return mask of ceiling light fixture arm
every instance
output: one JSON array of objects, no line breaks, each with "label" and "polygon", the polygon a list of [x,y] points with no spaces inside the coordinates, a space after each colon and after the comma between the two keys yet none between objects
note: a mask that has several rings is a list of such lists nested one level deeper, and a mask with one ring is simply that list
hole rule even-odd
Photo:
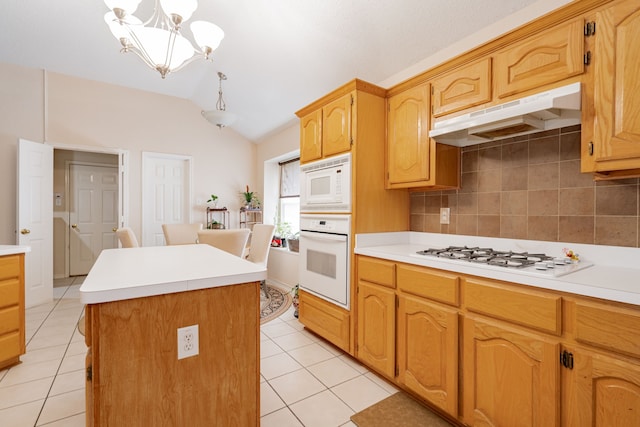
[{"label": "ceiling light fixture arm", "polygon": [[163,79],[169,73],[178,71],[188,64],[198,59],[211,60],[211,53],[217,48],[224,37],[224,33],[217,25],[204,21],[195,21],[191,23],[191,30],[194,35],[197,48],[181,34],[181,25],[189,19],[197,7],[197,0],[155,0],[154,11],[151,17],[143,23],[133,15],[141,0],[103,0],[111,10],[105,16],[105,20],[114,36],[120,41],[123,53],[133,52],[151,68],[157,70]]}]

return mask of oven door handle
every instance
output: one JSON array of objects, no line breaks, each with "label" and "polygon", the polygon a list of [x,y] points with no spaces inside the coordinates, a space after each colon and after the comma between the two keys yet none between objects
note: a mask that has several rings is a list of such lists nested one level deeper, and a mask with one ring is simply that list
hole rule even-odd
[{"label": "oven door handle", "polygon": [[337,241],[344,242],[348,239],[346,235],[338,235],[326,233],[316,232],[310,232],[300,231],[300,237],[307,238],[311,240],[322,241]]}]

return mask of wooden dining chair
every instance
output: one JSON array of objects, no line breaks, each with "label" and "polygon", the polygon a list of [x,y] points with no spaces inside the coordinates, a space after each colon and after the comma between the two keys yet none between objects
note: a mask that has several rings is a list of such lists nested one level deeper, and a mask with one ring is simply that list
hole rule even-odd
[{"label": "wooden dining chair", "polygon": [[223,250],[239,257],[244,257],[245,249],[249,238],[250,230],[248,229],[221,229],[219,230],[202,230],[197,233],[199,243],[204,244],[208,244]]},{"label": "wooden dining chair", "polygon": [[178,223],[176,224],[162,224],[162,228],[165,239],[166,245],[173,245],[196,244],[198,239],[198,232],[203,229],[203,223]]},{"label": "wooden dining chair", "polygon": [[131,228],[127,227],[123,227],[116,230],[116,234],[121,244],[122,248],[126,248],[139,247],[139,245],[135,234]]}]

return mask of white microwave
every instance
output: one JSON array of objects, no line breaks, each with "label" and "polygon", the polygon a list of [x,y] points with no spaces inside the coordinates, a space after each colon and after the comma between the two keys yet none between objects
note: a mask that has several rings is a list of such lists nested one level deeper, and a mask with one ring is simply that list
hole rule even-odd
[{"label": "white microwave", "polygon": [[300,192],[300,212],[351,212],[351,154],[337,156],[301,165]]}]

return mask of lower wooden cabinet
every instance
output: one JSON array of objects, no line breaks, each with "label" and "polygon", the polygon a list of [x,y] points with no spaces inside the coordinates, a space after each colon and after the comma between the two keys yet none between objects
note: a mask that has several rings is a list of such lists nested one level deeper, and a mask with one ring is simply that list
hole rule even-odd
[{"label": "lower wooden cabinet", "polygon": [[397,348],[398,382],[421,397],[435,405],[454,417],[457,417],[458,405],[458,315],[457,310],[429,302],[425,299],[411,296],[399,295],[397,318]]},{"label": "lower wooden cabinet", "polygon": [[348,353],[350,344],[350,312],[335,305],[304,291],[299,290],[299,320],[306,327],[341,349]]},{"label": "lower wooden cabinet", "polygon": [[356,356],[363,363],[434,408],[468,426],[555,426],[640,427],[640,307],[455,273],[358,255],[357,337],[358,349]]},{"label": "lower wooden cabinet", "polygon": [[560,397],[560,386],[559,343],[524,330],[518,330],[500,322],[492,322],[469,316],[465,318],[463,334],[464,381],[463,416],[465,423],[475,426],[499,426],[548,427],[560,425],[559,409]]},{"label": "lower wooden cabinet", "polygon": [[614,357],[602,354],[586,348],[576,347],[567,349],[572,355],[573,367],[562,371],[563,396],[562,414],[563,426],[572,427],[592,426],[605,427],[623,426],[628,427],[640,427],[640,364]]},{"label": "lower wooden cabinet", "polygon": [[380,373],[390,378],[394,378],[395,372],[395,290],[359,281],[358,286],[358,323],[357,352],[358,358]]},{"label": "lower wooden cabinet", "polygon": [[19,357],[25,353],[25,312],[24,289],[24,254],[14,254],[0,257],[0,369],[19,363]]}]

